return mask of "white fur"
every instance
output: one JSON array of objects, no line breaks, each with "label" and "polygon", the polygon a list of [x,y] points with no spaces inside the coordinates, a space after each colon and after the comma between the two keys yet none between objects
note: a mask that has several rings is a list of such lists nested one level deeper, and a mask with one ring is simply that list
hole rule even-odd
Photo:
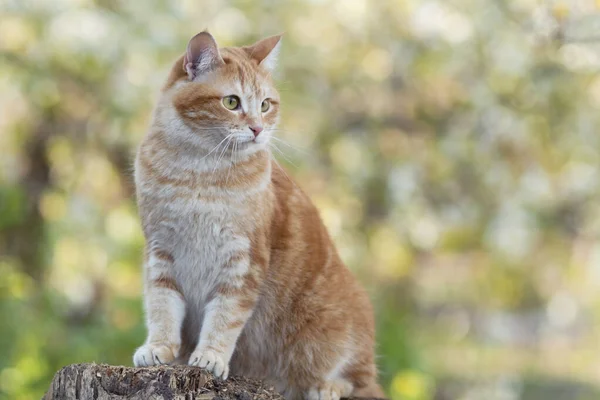
[{"label": "white fur", "polygon": [[156,317],[153,321],[147,320],[149,331],[148,337],[153,339],[153,341],[180,344],[180,331],[176,328],[182,324],[185,314],[185,304],[182,298],[176,293],[169,289],[160,287],[149,289],[146,294],[146,309],[162,310],[161,315],[160,322],[156,321]]},{"label": "white fur", "polygon": [[211,350],[196,349],[190,358],[190,365],[200,366],[198,367],[204,368],[211,372],[217,377],[219,377],[223,379],[227,379],[229,372],[228,360],[227,362],[221,355],[216,352]]},{"label": "white fur", "polygon": [[[204,348],[211,342],[207,338],[216,327],[226,325],[234,308],[233,299],[211,296],[223,282],[237,288],[242,285],[242,278],[249,272],[249,259],[250,243],[248,238],[237,233],[235,222],[245,218],[243,210],[216,202],[205,202],[198,199],[180,197],[170,200],[173,191],[164,188],[159,192],[153,192],[152,196],[156,199],[164,198],[160,213],[179,223],[174,230],[157,228],[152,234],[151,244],[158,241],[172,253],[175,260],[171,273],[181,289],[188,304],[187,311],[196,314],[193,318],[204,319],[197,349],[189,360],[199,359],[194,363],[203,366],[210,365],[210,370],[226,378],[228,370],[227,366],[242,328],[229,332],[219,339],[227,343],[221,354],[208,357]],[[186,309],[180,297],[170,289],[148,289],[146,296],[146,309],[154,315],[148,319],[148,342],[162,341],[169,343],[179,343],[179,334],[184,315],[182,311]],[[154,278],[165,273],[164,263],[151,255],[148,264],[148,278]],[[243,204],[248,192],[228,191],[226,195],[232,203]],[[223,268],[235,254],[247,254],[241,260],[227,268]],[[138,175],[140,192],[149,195],[152,190],[143,184],[143,178]],[[265,189],[268,182],[263,182],[256,190]],[[162,316],[160,325],[156,323],[158,313]],[[207,362],[206,356],[213,361]],[[213,191],[218,195],[218,188]]]},{"label": "white fur", "polygon": [[[185,317],[193,321],[190,326],[199,326],[198,343],[189,360],[182,361],[203,367],[224,378],[228,376],[228,365],[243,327],[227,328],[238,321],[246,321],[252,314],[251,310],[242,311],[236,308],[238,299],[215,294],[217,289],[225,283],[234,288],[240,288],[250,270],[250,242],[246,234],[239,231],[240,221],[244,221],[250,232],[255,221],[248,206],[268,189],[271,178],[270,163],[258,182],[249,189],[222,188],[203,181],[202,193],[197,193],[198,188],[164,184],[158,185],[145,175],[137,158],[136,162],[135,181],[149,251],[146,275],[148,281],[167,275],[175,281],[183,296],[168,288],[155,289],[147,288],[146,295],[148,338],[146,344],[137,351],[134,357],[135,365],[152,365],[169,358],[170,348],[178,349],[181,339],[179,335]],[[151,135],[158,133],[167,146],[154,146],[151,164],[154,172],[167,179],[185,179],[194,175],[235,170],[235,164],[245,161],[257,151],[267,150],[272,128],[267,125],[256,139],[247,126],[203,125],[204,111],[195,111],[195,115],[186,115],[198,119],[198,127],[184,122],[173,105],[173,97],[180,87],[190,83],[180,81],[162,94],[154,112]],[[220,87],[224,95],[235,94],[241,98],[241,111],[246,114],[249,125],[261,124],[261,102],[271,94],[259,87],[259,93],[247,92],[239,80],[233,80]],[[252,322],[247,337],[254,343],[256,351],[266,354],[268,347],[263,326]],[[274,67],[279,44],[261,64],[268,69]],[[171,266],[152,253],[159,250],[172,254],[174,262]],[[195,83],[211,78],[212,71],[194,76]],[[236,142],[236,151],[224,150],[229,139]]]},{"label": "white fur", "polygon": [[[192,320],[201,321],[198,343],[188,362],[205,368],[224,378],[228,375],[228,365],[242,328],[226,329],[234,320],[250,318],[250,311],[245,311],[243,316],[235,310],[237,299],[214,295],[216,289],[224,283],[234,288],[243,286],[243,278],[249,271],[250,240],[238,230],[240,220],[248,220],[248,198],[261,195],[268,187],[270,180],[270,166],[257,184],[250,189],[228,189],[216,186],[204,185],[201,197],[192,188],[163,184],[159,186],[144,175],[137,157],[135,177],[142,217],[150,227],[146,234],[149,251],[146,275],[149,282],[163,275],[168,275],[176,282],[185,299],[185,304],[179,293],[167,288],[147,288],[146,293],[148,336],[147,343],[135,352],[134,361],[135,365],[152,365],[164,361],[170,348],[178,348],[181,341],[180,332],[186,312]],[[151,167],[161,175],[168,178],[185,178],[196,173],[228,171],[257,151],[265,148],[268,141],[268,130],[263,131],[258,142],[247,131],[235,132],[221,132],[217,128],[213,132],[197,131],[183,122],[172,105],[174,89],[164,93],[155,111],[153,125],[161,131],[168,146],[155,148]],[[242,104],[244,111],[256,119],[261,100],[246,96]],[[223,154],[219,146],[229,133],[238,143],[237,153]],[[173,266],[152,254],[159,250],[168,251],[175,260]],[[237,260],[233,265],[223,268],[235,255]],[[178,149],[176,155],[167,152]],[[218,200],[202,200],[213,197]],[[233,89],[242,90],[234,84]],[[144,207],[145,202],[153,206]]]},{"label": "white fur", "polygon": [[260,65],[270,72],[274,71],[277,65],[278,57],[280,52],[281,44],[281,38],[278,42],[268,55],[261,61]]}]

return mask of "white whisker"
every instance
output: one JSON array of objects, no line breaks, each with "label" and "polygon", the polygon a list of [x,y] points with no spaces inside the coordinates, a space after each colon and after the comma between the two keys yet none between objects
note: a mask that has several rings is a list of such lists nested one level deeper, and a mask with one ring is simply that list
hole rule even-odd
[{"label": "white whisker", "polygon": [[304,149],[303,149],[288,142],[280,138],[273,135],[271,135],[271,139],[273,139],[293,149],[306,155],[310,155],[310,153]]},{"label": "white whisker", "polygon": [[236,164],[237,164],[237,153],[239,144],[240,143],[236,141],[234,145],[234,154],[233,152],[234,161],[232,167],[232,169],[234,169]]},{"label": "white whisker", "polygon": [[199,160],[202,160],[207,157],[217,149],[218,149],[223,142],[233,135],[234,134],[230,134],[226,136],[219,144],[203,157]]},{"label": "white whisker", "polygon": [[297,168],[297,167],[284,153],[275,143],[269,143],[272,147],[273,149],[277,150],[286,161],[292,165]]},{"label": "white whisker", "polygon": [[272,159],[278,167],[283,173],[288,180],[294,187],[298,188],[296,184],[289,176],[285,170],[275,158],[273,157]]},{"label": "white whisker", "polygon": [[226,179],[226,184],[228,184],[228,181],[231,170],[233,168],[234,164],[234,159],[238,141],[236,139],[233,143],[233,148],[231,154],[230,160],[230,164],[228,168],[228,171]]},{"label": "white whisker", "polygon": [[233,135],[229,135],[229,137],[215,164],[215,166],[213,170],[212,175],[214,175],[227,149],[233,138]]}]

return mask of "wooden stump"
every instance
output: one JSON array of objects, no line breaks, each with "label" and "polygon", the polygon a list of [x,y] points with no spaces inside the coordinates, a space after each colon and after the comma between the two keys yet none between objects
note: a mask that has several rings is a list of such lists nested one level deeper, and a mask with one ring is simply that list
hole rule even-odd
[{"label": "wooden stump", "polygon": [[283,400],[282,396],[260,382],[240,377],[231,377],[226,381],[213,378],[213,376],[197,367],[183,366],[166,366],[146,368],[137,368],[92,364],[75,364],[64,367],[56,373],[49,389],[42,400],[116,400],[120,399],[137,400],[152,400],[156,399],[171,400],[253,400]]}]

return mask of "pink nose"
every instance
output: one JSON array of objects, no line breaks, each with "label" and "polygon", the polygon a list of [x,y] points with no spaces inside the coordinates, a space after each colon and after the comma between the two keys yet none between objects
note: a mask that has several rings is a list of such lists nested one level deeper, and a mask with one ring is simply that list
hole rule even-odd
[{"label": "pink nose", "polygon": [[249,129],[253,132],[254,136],[255,137],[256,137],[263,131],[263,127],[258,125],[254,126],[250,126]]}]

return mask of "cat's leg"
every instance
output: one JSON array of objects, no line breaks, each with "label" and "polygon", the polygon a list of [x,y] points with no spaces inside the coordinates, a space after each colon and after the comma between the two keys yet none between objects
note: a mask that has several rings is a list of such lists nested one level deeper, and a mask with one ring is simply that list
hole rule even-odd
[{"label": "cat's leg", "polygon": [[[335,360],[332,364],[326,362],[332,360],[323,360],[321,368],[327,371],[327,372],[318,377],[318,383],[312,385],[304,394],[305,400],[338,400],[342,397],[349,397],[353,390],[354,386],[350,380],[345,377],[343,372],[348,366],[352,358],[347,349],[345,353],[336,351],[327,353]],[[340,355],[336,358],[334,354]]]},{"label": "cat's leg", "polygon": [[377,370],[373,354],[368,348],[357,348],[356,352],[352,358],[352,362],[344,368],[342,377],[352,383],[352,388],[351,397],[385,398],[385,394],[377,381]]},{"label": "cat's leg", "polygon": [[217,289],[214,298],[206,305],[203,322],[198,343],[189,360],[189,364],[205,368],[216,376],[226,379],[229,373],[229,363],[235,348],[236,343],[244,326],[251,315],[258,298],[258,277],[248,267],[248,256],[239,256],[233,258],[224,268],[229,270],[229,275]]},{"label": "cat's leg", "polygon": [[312,350],[312,354],[321,354],[326,355],[320,359],[313,356],[313,369],[316,382],[311,384],[305,394],[305,400],[337,400],[344,397],[360,397],[383,398],[383,392],[377,382],[377,372],[373,350],[368,344],[373,342],[372,333],[362,331],[364,327],[356,323],[352,326],[352,321],[346,321],[345,332],[339,329],[331,329],[330,334],[335,331],[342,334],[335,339],[327,340],[325,339]]},{"label": "cat's leg", "polygon": [[173,256],[168,252],[152,246],[147,257],[145,276],[145,297],[146,320],[148,335],[145,344],[138,348],[134,354],[133,360],[135,366],[150,366],[171,363],[178,356],[181,344],[181,328],[185,315],[185,303],[184,298],[173,276]]},{"label": "cat's leg", "polygon": [[283,351],[279,352],[276,363],[285,366],[280,370],[284,372],[279,383],[274,385],[279,392],[288,400],[338,400],[343,397],[350,397],[355,387],[346,370],[353,364],[355,352],[340,338],[339,333],[343,337],[347,337],[347,332],[339,331],[331,332],[327,341],[317,341],[318,332],[305,325],[301,332],[311,334],[300,340],[296,337],[285,345]]},{"label": "cat's leg", "polygon": [[300,391],[301,395],[288,396],[284,391],[285,399],[322,400],[336,400],[347,397],[357,397],[356,393],[381,393],[374,390],[367,390],[367,387],[377,386],[376,379],[376,369],[372,359],[372,354],[360,345],[361,341],[354,338],[348,330],[329,330],[329,339],[323,337],[321,342],[308,339],[300,346],[296,346],[288,356],[288,360],[294,360],[289,365],[288,375],[287,379],[291,387],[288,393]]},{"label": "cat's leg", "polygon": [[352,384],[347,380],[339,378],[335,380],[329,380],[310,388],[306,394],[305,399],[308,400],[338,400],[343,397],[349,397],[352,392],[353,388]]}]

